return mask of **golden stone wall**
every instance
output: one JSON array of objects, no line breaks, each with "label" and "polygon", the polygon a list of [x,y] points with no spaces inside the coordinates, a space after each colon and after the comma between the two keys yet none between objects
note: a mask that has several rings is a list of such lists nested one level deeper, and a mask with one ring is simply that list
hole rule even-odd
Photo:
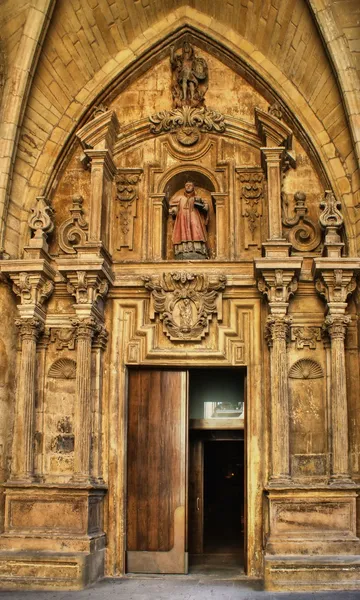
[{"label": "golden stone wall", "polygon": [[[357,27],[350,27],[354,2],[343,0],[328,3],[276,0],[267,3],[161,2],[80,3],[43,1],[35,3],[5,2],[1,8],[3,72],[1,111],[0,203],[1,209],[0,364],[0,482],[0,582],[8,587],[79,588],[105,575],[122,576],[125,571],[127,368],[146,365],[181,367],[247,367],[248,514],[247,571],[250,576],[264,579],[267,589],[352,589],[359,586],[359,435],[358,276],[359,132]],[[205,111],[197,123],[163,125],[172,107],[169,48],[187,38],[210,69]],[[208,232],[209,261],[175,261],[169,203],[183,188],[187,176],[210,205]],[[170,301],[175,288],[187,298],[189,284],[195,297],[190,332],[184,333]],[[204,302],[207,313],[197,330],[193,322]]]}]

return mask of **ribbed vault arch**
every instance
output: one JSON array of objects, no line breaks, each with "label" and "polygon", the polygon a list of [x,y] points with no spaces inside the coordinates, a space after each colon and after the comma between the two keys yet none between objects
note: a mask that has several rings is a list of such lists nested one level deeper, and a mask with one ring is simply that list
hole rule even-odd
[{"label": "ribbed vault arch", "polygon": [[[306,141],[317,161],[324,178],[328,180],[345,207],[348,239],[351,252],[355,253],[355,212],[353,207],[357,199],[352,187],[352,177],[356,168],[356,160],[343,106],[336,81],[324,52],[320,37],[313,37],[315,26],[304,0],[297,1],[290,14],[297,14],[298,27],[291,27],[292,22],[285,2],[281,2],[278,12],[283,20],[283,35],[277,38],[281,48],[285,48],[286,31],[295,34],[303,22],[302,30],[312,42],[313,51],[321,61],[325,83],[319,88],[319,74],[316,70],[311,80],[305,77],[307,62],[303,60],[300,74],[294,62],[296,55],[288,62],[258,35],[263,17],[262,11],[247,22],[243,34],[224,23],[224,15],[210,15],[185,5],[167,13],[152,11],[153,20],[150,27],[146,28],[149,20],[140,20],[140,28],[122,49],[116,52],[121,44],[119,40],[112,45],[113,55],[108,47],[108,60],[96,71],[93,63],[93,72],[80,90],[76,89],[75,80],[73,89],[68,89],[72,84],[59,63],[53,73],[52,95],[55,99],[53,105],[44,95],[43,81],[49,60],[61,28],[66,29],[66,22],[61,23],[61,10],[69,11],[70,2],[57,5],[42,51],[24,118],[15,165],[9,212],[11,223],[5,238],[5,247],[12,256],[18,255],[27,238],[27,216],[36,196],[50,190],[56,178],[57,170],[77,128],[81,126],[89,116],[92,106],[114,94],[148,68],[151,62],[164,57],[172,40],[182,31],[189,30],[199,46],[205,46],[222,60],[226,57],[236,68],[244,71],[248,79],[270,99],[279,98],[286,110],[288,120],[301,132],[306,132]],[[35,140],[33,123],[40,118],[36,110],[41,112],[41,128]],[[33,140],[31,150],[25,146],[29,137]],[[197,6],[205,10],[207,3],[198,2]],[[59,87],[62,73],[64,90]],[[239,19],[233,19],[233,24],[239,26]],[[306,56],[305,50],[299,50],[299,55]],[[71,43],[76,45],[76,38],[73,34]],[[288,49],[290,54],[291,43],[295,44],[293,37]],[[80,29],[77,40],[82,40]],[[231,14],[225,11],[230,22]],[[253,22],[257,18],[257,28]]]}]

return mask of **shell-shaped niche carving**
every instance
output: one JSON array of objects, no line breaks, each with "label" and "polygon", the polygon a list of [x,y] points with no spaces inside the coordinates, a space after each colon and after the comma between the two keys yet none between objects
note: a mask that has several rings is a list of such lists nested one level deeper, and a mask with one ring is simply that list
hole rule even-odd
[{"label": "shell-shaped niche carving", "polygon": [[48,373],[49,377],[61,379],[75,379],[76,375],[76,361],[66,358],[62,358],[55,361],[51,366]]},{"label": "shell-shaped niche carving", "polygon": [[291,367],[289,371],[289,377],[295,379],[313,379],[322,378],[324,375],[321,365],[317,362],[311,359],[300,359],[294,363]]}]

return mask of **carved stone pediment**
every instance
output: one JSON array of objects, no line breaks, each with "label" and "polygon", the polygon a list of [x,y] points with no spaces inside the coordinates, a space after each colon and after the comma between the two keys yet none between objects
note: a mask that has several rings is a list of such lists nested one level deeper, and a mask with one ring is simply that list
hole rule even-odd
[{"label": "carved stone pediment", "polygon": [[185,341],[199,341],[208,333],[209,324],[214,314],[218,314],[218,319],[221,319],[222,292],[225,288],[226,282],[226,275],[220,275],[210,283],[208,276],[185,272],[163,273],[162,277],[143,277],[145,287],[151,291],[151,299],[153,307],[153,318],[157,312],[163,324],[164,333],[172,340]]}]

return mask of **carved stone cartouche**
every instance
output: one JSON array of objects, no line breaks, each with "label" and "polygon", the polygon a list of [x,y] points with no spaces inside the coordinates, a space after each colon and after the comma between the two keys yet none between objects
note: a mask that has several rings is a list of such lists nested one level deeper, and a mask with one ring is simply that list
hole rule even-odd
[{"label": "carved stone cartouche", "polygon": [[221,311],[219,304],[221,300],[221,293],[225,288],[227,278],[223,275],[218,276],[215,282],[210,283],[208,276],[184,272],[163,273],[163,277],[143,277],[145,287],[150,290],[153,304],[153,312],[159,314],[160,319],[163,323],[163,329],[165,333],[171,340],[194,341],[202,339],[208,331],[209,323],[216,312],[219,319]]},{"label": "carved stone cartouche", "polygon": [[201,137],[201,133],[222,133],[226,130],[225,117],[220,112],[202,107],[193,108],[188,106],[174,109],[170,111],[161,111],[149,117],[150,125],[150,132],[154,134],[159,134],[169,132],[174,133],[176,139],[182,146],[189,146],[193,145],[199,141]]}]

